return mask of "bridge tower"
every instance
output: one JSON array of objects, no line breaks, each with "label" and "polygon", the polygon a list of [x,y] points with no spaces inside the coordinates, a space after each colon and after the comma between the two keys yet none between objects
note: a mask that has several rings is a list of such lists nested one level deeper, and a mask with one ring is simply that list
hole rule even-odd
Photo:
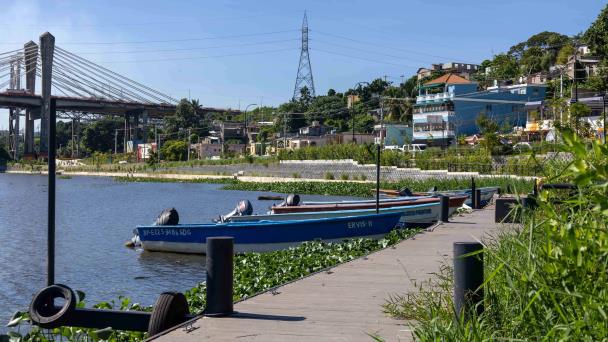
[{"label": "bridge tower", "polygon": [[[17,108],[9,108],[9,152],[14,160],[19,158],[19,144],[20,140],[19,135],[20,127],[20,118],[21,110]],[[10,90],[21,90],[21,58],[16,58],[10,61]]]},{"label": "bridge tower", "polygon": [[[25,76],[26,86],[26,91],[30,94],[35,94],[36,76],[36,68],[38,61],[38,45],[32,41],[30,41],[24,45]],[[40,115],[40,110],[35,110],[28,107],[25,114],[25,131],[24,154],[31,155],[34,153],[34,120],[39,119]]]},{"label": "bridge tower", "polygon": [[41,73],[41,79],[42,107],[41,109],[40,154],[46,156],[49,150],[48,141],[49,136],[50,100],[51,96],[52,74],[53,59],[55,46],[55,37],[47,31],[40,36]]},{"label": "bridge tower", "polygon": [[300,57],[298,70],[293,96],[294,101],[295,100],[301,97],[301,89],[305,87],[309,90],[311,96],[315,97],[315,91],[312,72],[309,53],[308,41],[308,30],[307,15],[305,11],[302,26],[302,34],[301,53]]}]

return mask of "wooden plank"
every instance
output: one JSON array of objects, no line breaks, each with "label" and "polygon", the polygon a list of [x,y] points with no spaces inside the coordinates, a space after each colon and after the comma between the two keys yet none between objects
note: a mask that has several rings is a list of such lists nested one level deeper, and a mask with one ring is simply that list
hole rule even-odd
[{"label": "wooden plank", "polygon": [[180,327],[152,340],[157,341],[199,341],[203,340],[224,341],[371,341],[370,334],[376,334],[387,341],[412,341],[410,322],[392,319],[383,313],[382,306],[390,295],[416,291],[416,282],[428,280],[439,268],[441,262],[451,262],[453,241],[477,241],[487,233],[495,230],[493,208],[477,211],[463,217],[456,217],[454,222],[439,225],[431,232],[424,232],[395,246],[317,274],[280,287],[274,293],[265,293],[236,304],[234,309],[240,314],[222,318],[200,318],[192,324],[198,329],[188,332]]}]

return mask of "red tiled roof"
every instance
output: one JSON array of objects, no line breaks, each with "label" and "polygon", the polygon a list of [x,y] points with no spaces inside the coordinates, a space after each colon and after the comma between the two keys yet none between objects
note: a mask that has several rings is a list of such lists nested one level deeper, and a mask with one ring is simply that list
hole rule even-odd
[{"label": "red tiled roof", "polygon": [[453,74],[446,74],[444,75],[439,77],[435,79],[429,81],[424,84],[425,85],[440,84],[444,83],[447,84],[466,84],[471,83],[470,81],[460,76]]}]

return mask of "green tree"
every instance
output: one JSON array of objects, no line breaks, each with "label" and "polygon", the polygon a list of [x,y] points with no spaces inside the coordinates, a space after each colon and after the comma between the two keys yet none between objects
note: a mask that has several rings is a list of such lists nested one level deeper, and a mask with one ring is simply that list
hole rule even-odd
[{"label": "green tree", "polygon": [[494,79],[502,80],[516,78],[519,74],[519,67],[517,62],[515,58],[507,54],[499,54],[494,57],[489,66],[490,70],[489,76]]},{"label": "green tree", "polygon": [[204,136],[208,134],[208,125],[204,118],[200,113],[201,106],[198,100],[189,100],[184,98],[180,100],[176,107],[175,115],[169,116],[165,118],[164,123],[165,133],[177,135],[180,137],[184,137],[188,128],[195,129],[197,133]]},{"label": "green tree", "polygon": [[312,100],[306,111],[306,117],[308,125],[315,120],[328,125],[327,121],[332,119],[336,120],[346,120],[349,116],[345,98],[335,95],[331,96],[318,96]]},{"label": "green tree", "polygon": [[606,5],[597,18],[590,26],[587,30],[583,35],[583,40],[591,47],[592,52],[602,59],[608,59],[608,5]]},{"label": "green tree", "polygon": [[164,160],[173,161],[183,161],[187,159],[188,147],[187,143],[182,140],[170,140],[165,142],[164,142],[161,148],[161,155]]},{"label": "green tree", "polygon": [[556,64],[559,65],[566,65],[570,56],[571,56],[575,53],[575,49],[573,45],[571,44],[565,44],[559,51],[556,60]]},{"label": "green tree", "polygon": [[497,148],[500,144],[500,140],[498,134],[500,128],[497,122],[488,117],[485,113],[481,113],[476,119],[476,123],[481,132],[483,136],[483,141],[482,139],[481,144],[489,153],[495,153],[497,150]]},{"label": "green tree", "polygon": [[115,135],[115,130],[121,128],[122,123],[117,120],[109,118],[105,118],[91,124],[84,128],[82,135],[82,144],[89,153],[98,152],[109,152],[114,149]]},{"label": "green tree", "polygon": [[576,131],[579,135],[584,136],[583,132],[581,132],[581,128],[584,128],[580,124],[580,120],[582,117],[589,116],[592,112],[590,107],[583,103],[578,102],[570,104],[569,109],[569,114],[571,124]]}]

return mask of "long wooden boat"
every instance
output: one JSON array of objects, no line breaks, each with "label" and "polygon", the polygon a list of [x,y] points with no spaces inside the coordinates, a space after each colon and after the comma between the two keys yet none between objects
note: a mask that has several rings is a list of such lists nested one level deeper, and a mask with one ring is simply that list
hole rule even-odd
[{"label": "long wooden boat", "polygon": [[[431,203],[383,208],[380,209],[380,213],[401,213],[401,217],[398,224],[403,227],[407,227],[422,226],[430,224],[439,220],[441,208],[439,201]],[[231,216],[228,220],[232,222],[272,221],[300,220],[346,216],[361,216],[375,213],[375,208],[373,209],[343,210],[333,211],[302,212],[296,213],[274,214],[237,216]]]},{"label": "long wooden boat", "polygon": [[303,220],[273,221],[243,222],[207,224],[184,224],[161,226],[137,226],[136,232],[143,249],[149,251],[206,254],[206,237],[229,236],[234,237],[235,253],[256,252],[264,252],[283,249],[300,244],[306,241],[321,240],[331,242],[354,238],[380,238],[396,227],[402,214],[398,212],[356,216],[346,216],[327,218]]},{"label": "long wooden boat", "polygon": [[[312,212],[331,211],[348,210],[371,209],[376,209],[376,204],[375,200],[364,201],[352,203],[346,202],[342,203],[338,202],[329,202],[322,204],[305,204],[294,206],[275,206],[271,207],[271,214],[278,214],[291,213]],[[437,203],[441,200],[437,197],[424,197],[426,198],[412,199],[410,198],[403,200],[379,201],[379,208],[386,208],[402,206],[414,205],[432,203]],[[449,198],[450,216],[459,207],[463,204],[467,197],[465,196],[453,196]]]},{"label": "long wooden boat", "polygon": [[[425,192],[420,192],[408,193],[401,190],[394,190],[380,189],[380,193],[387,196],[395,196],[398,198],[408,198],[414,196],[446,195],[465,195],[469,196],[465,202],[465,205],[472,206],[472,190],[470,189],[447,191]],[[500,187],[483,187],[477,189],[481,190],[481,205],[483,206],[487,205],[498,191]]]}]

